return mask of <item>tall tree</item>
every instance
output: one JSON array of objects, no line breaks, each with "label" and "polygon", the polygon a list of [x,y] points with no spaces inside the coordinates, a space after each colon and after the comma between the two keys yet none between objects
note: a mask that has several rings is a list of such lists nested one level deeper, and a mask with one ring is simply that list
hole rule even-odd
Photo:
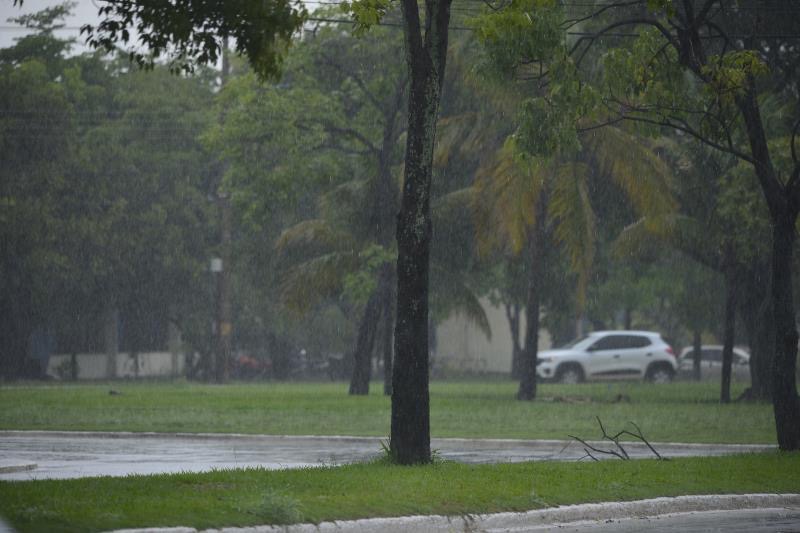
[{"label": "tall tree", "polygon": [[[427,0],[422,10],[416,0],[400,0],[405,42],[405,58],[409,73],[408,129],[405,156],[404,182],[396,234],[398,248],[397,271],[397,310],[395,334],[395,363],[393,371],[390,453],[399,464],[429,463],[431,459],[430,439],[429,356],[429,308],[428,303],[430,246],[431,234],[430,196],[436,126],[446,63],[451,0]],[[356,1],[351,6],[357,22],[363,25],[376,21],[376,2]],[[377,2],[378,19],[385,12],[388,2]]]},{"label": "tall tree", "polygon": [[[428,267],[430,236],[430,184],[436,121],[446,60],[451,0],[429,0],[422,11],[416,0],[401,0],[405,41],[405,54],[410,80],[404,190],[397,225],[398,258],[397,323],[395,335],[396,359],[393,378],[391,454],[401,464],[430,462],[430,435],[428,379]],[[156,0],[114,1],[100,8],[101,22],[97,27],[85,27],[90,43],[112,49],[119,41],[128,42],[131,28],[136,28],[139,41],[157,55],[170,52],[177,68],[190,68],[192,62],[214,62],[219,55],[221,40],[225,35],[236,39],[237,51],[246,55],[257,72],[264,75],[275,74],[281,57],[279,52],[303,21],[305,10],[300,2],[242,0],[209,4],[200,0],[173,4]],[[352,8],[361,22],[376,21],[385,11],[387,2],[355,2]],[[131,56],[145,64],[153,60],[133,49]]]},{"label": "tall tree", "polygon": [[577,277],[576,298],[580,312],[583,307],[597,243],[596,216],[592,203],[590,182],[604,182],[617,185],[620,192],[626,196],[637,212],[656,219],[671,210],[673,205],[667,185],[669,173],[657,156],[639,141],[622,131],[613,129],[603,136],[595,136],[584,141],[585,151],[573,160],[538,161],[519,155],[512,138],[482,170],[476,183],[477,210],[479,239],[485,246],[505,246],[518,255],[524,248],[528,259],[527,272],[526,329],[524,339],[518,400],[533,400],[536,395],[536,368],[540,307],[547,253],[554,243],[560,244],[570,258],[571,269]]}]

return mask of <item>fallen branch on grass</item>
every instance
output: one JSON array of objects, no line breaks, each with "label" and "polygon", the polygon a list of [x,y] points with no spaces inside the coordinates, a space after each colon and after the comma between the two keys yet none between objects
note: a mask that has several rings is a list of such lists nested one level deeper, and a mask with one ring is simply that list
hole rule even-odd
[{"label": "fallen branch on grass", "polygon": [[602,423],[599,417],[596,417],[602,432],[602,438],[613,443],[616,448],[606,449],[598,448],[580,437],[569,435],[569,437],[577,441],[583,445],[586,456],[596,461],[600,460],[593,454],[602,454],[614,456],[622,460],[631,460],[628,453],[620,442],[620,438],[624,436],[632,437],[644,443],[659,460],[668,460],[668,458],[662,456],[649,442],[644,436],[638,425],[633,422],[628,422],[634,427],[636,432],[625,430],[620,431],[613,435],[609,435]]}]

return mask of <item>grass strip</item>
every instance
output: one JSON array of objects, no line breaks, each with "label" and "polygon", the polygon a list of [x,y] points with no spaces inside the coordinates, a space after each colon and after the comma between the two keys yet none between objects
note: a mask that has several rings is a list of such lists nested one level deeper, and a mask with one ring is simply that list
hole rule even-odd
[{"label": "grass strip", "polygon": [[[0,386],[0,429],[32,430],[193,432],[262,434],[386,436],[389,432],[390,400],[381,394],[381,386],[375,383],[368,397],[348,396],[346,383],[247,383],[218,386],[183,382],[171,383],[116,382],[112,383]],[[434,437],[564,439],[570,434],[591,438],[599,436],[596,415],[610,428],[620,429],[632,420],[640,426],[649,440],[662,442],[775,443],[774,418],[770,404],[737,402],[721,406],[717,382],[658,385],[628,382],[572,385],[543,384],[536,402],[515,401],[517,384],[509,380],[486,381],[434,381],[431,385],[431,429]],[[744,388],[740,383],[733,390],[734,398]],[[109,396],[110,388],[123,394]]]},{"label": "grass strip", "polygon": [[0,482],[0,514],[22,533],[44,531],[60,532],[109,530],[121,528],[183,526],[210,528],[323,521],[424,514],[457,515],[528,510],[557,505],[610,501],[627,501],[664,496],[700,494],[791,493],[800,492],[800,454],[775,452],[721,457],[569,463],[541,462],[488,465],[467,465],[447,461],[419,467],[398,467],[381,461],[343,466],[271,471],[257,469],[216,471],[211,473],[6,482]]}]

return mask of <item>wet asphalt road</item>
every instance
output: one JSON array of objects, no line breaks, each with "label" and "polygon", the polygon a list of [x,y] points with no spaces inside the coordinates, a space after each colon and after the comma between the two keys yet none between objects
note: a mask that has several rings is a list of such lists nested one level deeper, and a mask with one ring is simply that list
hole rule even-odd
[{"label": "wet asphalt road", "polygon": [[[58,479],[95,476],[209,471],[214,469],[258,467],[270,469],[336,465],[366,460],[380,455],[382,438],[187,434],[173,435],[156,434],[67,432],[25,432],[3,431],[0,435],[0,480]],[[575,441],[535,441],[484,439],[432,439],[432,447],[443,458],[468,463],[516,462],[534,460],[586,460],[584,448]],[[656,450],[666,457],[713,455],[774,450],[774,445],[712,445],[655,443]],[[627,451],[634,458],[654,457],[643,443],[624,444]],[[610,448],[609,443],[595,443],[604,448]]]}]

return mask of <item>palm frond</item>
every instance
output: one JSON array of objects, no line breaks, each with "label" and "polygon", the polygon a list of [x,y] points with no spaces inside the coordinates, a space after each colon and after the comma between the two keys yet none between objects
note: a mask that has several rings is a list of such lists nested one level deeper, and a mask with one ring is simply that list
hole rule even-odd
[{"label": "palm frond", "polygon": [[549,203],[549,214],[555,221],[554,231],[555,237],[565,248],[569,256],[571,269],[578,275],[578,285],[576,293],[578,306],[582,309],[585,304],[586,291],[595,254],[596,234],[596,218],[591,205],[587,184],[588,167],[582,163],[559,164],[555,169],[556,174]]},{"label": "palm frond", "polygon": [[354,248],[353,238],[348,232],[335,228],[326,219],[312,219],[302,221],[284,230],[275,243],[276,251],[284,257],[310,255],[315,251],[322,251],[345,250]]},{"label": "palm frond", "polygon": [[[663,249],[665,245],[682,252],[708,266],[714,267],[719,257],[715,249],[708,247],[708,228],[695,218],[680,214],[667,214],[656,220],[650,220],[640,219],[624,228],[612,244],[612,253],[619,258],[632,257],[643,258],[654,257]],[[652,230],[657,227],[657,231]]]},{"label": "palm frond", "polygon": [[526,243],[529,229],[535,221],[537,201],[545,186],[547,168],[542,165],[518,159],[512,141],[505,144],[488,163],[479,169],[476,176],[474,212],[479,255],[487,255],[492,249],[507,248],[517,255],[521,251]]},{"label": "palm frond", "polygon": [[368,195],[369,185],[366,179],[352,179],[337,186],[321,195],[318,200],[319,207],[322,212],[331,214],[339,212],[343,209],[350,210],[362,209]]},{"label": "palm frond", "polygon": [[474,209],[476,190],[472,187],[466,187],[438,197],[433,201],[432,208],[432,213],[435,225],[459,225],[466,219],[470,218]]},{"label": "palm frond", "polygon": [[609,127],[584,139],[584,146],[591,156],[601,174],[608,176],[623,189],[637,213],[646,217],[648,225],[668,213],[675,212],[677,205],[671,188],[672,174],[668,167],[644,141],[618,128]]},{"label": "palm frond", "polygon": [[345,275],[357,267],[358,263],[357,255],[352,252],[335,252],[315,257],[290,269],[280,283],[281,302],[289,309],[301,315],[306,313],[319,302],[337,295],[341,292]]},{"label": "palm frond", "polygon": [[491,327],[485,311],[478,297],[461,276],[454,275],[451,271],[432,265],[431,270],[433,297],[436,309],[436,314],[441,317],[449,316],[453,312],[462,316],[472,323],[485,334],[491,340]]}]

